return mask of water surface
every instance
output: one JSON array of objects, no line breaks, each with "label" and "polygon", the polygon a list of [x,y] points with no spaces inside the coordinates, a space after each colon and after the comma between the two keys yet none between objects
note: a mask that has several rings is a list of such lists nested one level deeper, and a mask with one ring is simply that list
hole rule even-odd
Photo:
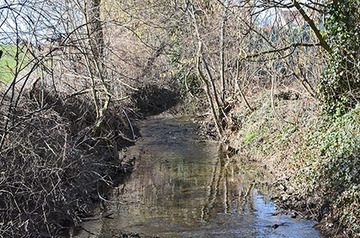
[{"label": "water surface", "polygon": [[309,238],[320,237],[319,232],[313,228],[315,221],[294,219],[276,211],[271,199],[270,179],[265,172],[253,165],[227,159],[220,156],[218,143],[198,140],[195,135],[195,125],[187,118],[153,118],[139,124],[142,137],[135,146],[128,149],[128,156],[136,156],[136,169],[124,184],[113,190],[111,201],[106,204],[108,211],[113,212],[112,219],[103,218],[91,226],[96,227],[97,231],[90,231],[88,237],[96,236],[101,237],[118,237],[123,233],[136,234],[141,237],[272,237],[294,237]]}]

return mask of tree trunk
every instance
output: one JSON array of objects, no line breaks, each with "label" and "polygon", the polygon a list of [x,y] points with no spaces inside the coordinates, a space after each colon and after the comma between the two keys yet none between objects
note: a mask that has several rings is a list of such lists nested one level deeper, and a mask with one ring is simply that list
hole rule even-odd
[{"label": "tree trunk", "polygon": [[86,8],[87,21],[90,37],[90,41],[92,49],[94,52],[95,57],[100,60],[102,59],[104,52],[105,45],[103,33],[102,24],[100,17],[100,8],[101,0],[85,0]]},{"label": "tree trunk", "polygon": [[[90,66],[89,70],[93,81],[92,85],[93,89],[93,95],[95,103],[97,110],[97,120],[95,124],[94,133],[98,133],[101,129],[101,127],[105,117],[105,113],[109,106],[111,98],[111,96],[108,84],[105,82],[106,74],[104,63],[104,52],[105,44],[102,26],[102,22],[100,18],[101,10],[101,0],[84,0],[85,10],[85,16],[87,27],[88,40],[91,54],[90,59]],[[104,96],[97,95],[95,89],[96,85],[94,82],[96,78],[100,79],[101,84],[103,88]]]},{"label": "tree trunk", "polygon": [[225,75],[225,55],[224,57],[225,45],[224,41],[225,35],[226,17],[225,12],[222,18],[221,27],[220,50],[220,75],[222,87],[222,102],[225,102],[226,92],[226,88]]}]

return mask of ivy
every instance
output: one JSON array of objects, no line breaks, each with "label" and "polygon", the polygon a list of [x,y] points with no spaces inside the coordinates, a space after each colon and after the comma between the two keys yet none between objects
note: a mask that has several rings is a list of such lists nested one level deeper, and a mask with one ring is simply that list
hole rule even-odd
[{"label": "ivy", "polygon": [[360,136],[360,103],[355,108],[340,116],[330,118],[326,117],[315,125],[309,128],[309,134],[304,139],[305,142],[299,150],[298,158],[306,158],[307,164],[298,174],[298,178],[305,176],[306,180],[299,180],[299,183],[306,184],[307,190],[313,197],[315,193],[321,196],[328,203],[332,213],[332,221],[336,223],[336,226],[349,234],[360,234],[360,215],[360,186]]},{"label": "ivy", "polygon": [[325,110],[329,115],[343,114],[353,108],[360,99],[360,63],[359,59],[360,53],[360,0],[344,0],[342,1],[334,1],[329,8],[325,25],[328,43],[331,48],[330,56],[326,64],[326,70],[319,84],[319,96]]}]

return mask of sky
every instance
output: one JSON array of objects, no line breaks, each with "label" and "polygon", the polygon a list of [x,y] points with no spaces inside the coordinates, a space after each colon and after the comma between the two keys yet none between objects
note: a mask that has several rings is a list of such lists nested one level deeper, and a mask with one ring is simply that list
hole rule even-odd
[{"label": "sky", "polygon": [[17,38],[18,38],[35,43],[43,43],[49,39],[59,37],[60,34],[65,32],[65,29],[71,29],[74,22],[81,22],[81,20],[75,21],[69,21],[70,16],[73,17],[79,17],[78,11],[76,11],[76,7],[67,7],[66,4],[75,1],[63,0],[54,1],[42,0],[0,0],[0,42],[4,44],[15,43]]}]

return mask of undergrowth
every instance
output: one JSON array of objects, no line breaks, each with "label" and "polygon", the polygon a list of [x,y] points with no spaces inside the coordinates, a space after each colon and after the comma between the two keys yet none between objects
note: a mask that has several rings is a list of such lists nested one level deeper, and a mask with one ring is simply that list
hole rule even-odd
[{"label": "undergrowth", "polygon": [[286,100],[282,99],[276,100],[276,113],[271,106],[268,93],[253,102],[257,109],[251,113],[243,109],[233,115],[240,129],[237,138],[237,142],[241,152],[245,154],[250,158],[261,161],[273,171],[278,180],[286,184],[282,192],[287,194],[283,207],[287,209],[294,209],[320,221],[320,228],[330,234],[347,237],[360,237],[360,231],[360,143],[360,105],[346,114],[330,118],[320,115],[316,103],[312,104],[305,100]]},{"label": "undergrowth", "polygon": [[300,145],[301,148],[296,156],[305,162],[302,170],[297,174],[297,182],[304,184],[309,196],[318,196],[322,197],[324,218],[322,223],[333,230],[337,235],[356,236],[360,236],[360,158],[360,105],[344,115],[333,118],[320,117],[317,125],[309,125],[309,132],[304,137],[304,143]]},{"label": "undergrowth", "polygon": [[[103,125],[103,131],[99,135],[93,136],[92,130],[96,120],[95,108],[84,95],[76,96],[46,92],[42,107],[29,94],[24,95],[16,110],[10,115],[13,119],[8,130],[6,139],[0,152],[0,237],[70,237],[69,230],[79,225],[84,217],[91,215],[93,209],[106,195],[106,187],[114,185],[115,180],[132,168],[122,164],[121,149],[131,142],[123,140],[123,133],[129,133],[126,120],[118,113],[119,109],[114,106],[107,112],[109,115]],[[6,121],[8,113],[4,105],[0,111],[2,126]],[[4,104],[6,105],[8,98],[4,97]]]}]

